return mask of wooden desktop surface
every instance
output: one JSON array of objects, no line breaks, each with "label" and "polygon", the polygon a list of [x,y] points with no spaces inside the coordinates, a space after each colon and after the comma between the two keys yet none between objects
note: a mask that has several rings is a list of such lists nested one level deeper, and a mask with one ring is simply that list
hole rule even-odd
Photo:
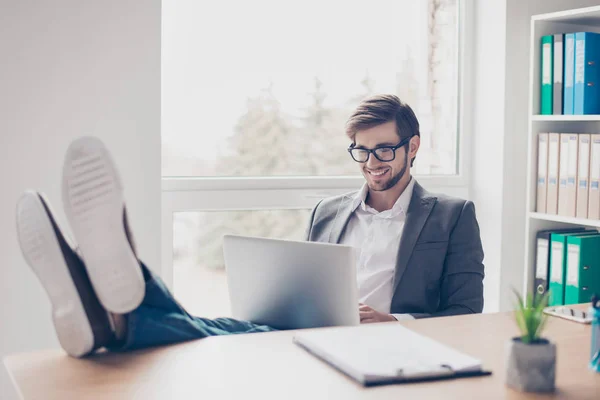
[{"label": "wooden desktop surface", "polygon": [[508,339],[518,334],[511,313],[496,313],[400,322],[407,327],[482,360],[485,368],[494,372],[492,376],[432,382],[365,388],[292,343],[293,331],[215,337],[169,346],[121,354],[102,353],[86,359],[69,358],[60,349],[15,355],[5,358],[5,364],[16,387],[24,399],[190,399],[244,399],[419,399],[533,399],[550,397],[569,399],[600,399],[600,375],[588,370],[591,326],[554,318],[549,319],[544,335],[557,344],[557,392],[550,396],[521,393],[505,387],[505,346]]}]

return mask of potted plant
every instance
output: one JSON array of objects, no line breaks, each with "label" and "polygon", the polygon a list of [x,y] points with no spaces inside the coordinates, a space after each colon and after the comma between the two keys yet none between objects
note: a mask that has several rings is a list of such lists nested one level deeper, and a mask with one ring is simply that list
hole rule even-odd
[{"label": "potted plant", "polygon": [[555,387],[556,346],[541,336],[546,321],[547,315],[542,312],[547,305],[549,293],[547,292],[543,295],[527,296],[527,302],[524,302],[518,292],[514,291],[518,301],[515,312],[516,322],[521,332],[521,336],[512,338],[507,344],[507,363],[506,384],[515,389],[527,392],[553,392]]}]

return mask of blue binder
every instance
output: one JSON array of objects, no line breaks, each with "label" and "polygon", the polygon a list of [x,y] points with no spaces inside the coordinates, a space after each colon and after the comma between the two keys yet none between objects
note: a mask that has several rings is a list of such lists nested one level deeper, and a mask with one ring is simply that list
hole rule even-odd
[{"label": "blue binder", "polygon": [[575,60],[574,56],[575,52],[575,33],[569,33],[565,35],[564,43],[565,48],[564,57],[564,78],[563,85],[564,83],[563,94],[563,114],[568,115],[572,115],[574,112],[574,72]]},{"label": "blue binder", "polygon": [[589,32],[577,32],[575,35],[575,57],[574,80],[574,114],[578,115],[583,114],[600,114],[600,34]]}]

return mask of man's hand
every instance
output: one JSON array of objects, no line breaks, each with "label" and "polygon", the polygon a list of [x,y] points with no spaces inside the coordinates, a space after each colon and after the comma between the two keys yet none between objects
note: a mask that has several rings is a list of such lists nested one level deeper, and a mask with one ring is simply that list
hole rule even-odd
[{"label": "man's hand", "polygon": [[388,314],[381,313],[364,304],[359,303],[359,308],[360,322],[361,324],[365,323],[388,322],[397,320],[392,315]]}]

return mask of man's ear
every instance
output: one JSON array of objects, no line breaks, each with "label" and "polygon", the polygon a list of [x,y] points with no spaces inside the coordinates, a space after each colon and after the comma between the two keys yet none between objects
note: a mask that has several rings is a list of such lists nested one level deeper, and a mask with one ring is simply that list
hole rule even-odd
[{"label": "man's ear", "polygon": [[411,139],[409,143],[409,158],[411,159],[415,157],[417,153],[420,146],[420,137],[415,135]]}]

